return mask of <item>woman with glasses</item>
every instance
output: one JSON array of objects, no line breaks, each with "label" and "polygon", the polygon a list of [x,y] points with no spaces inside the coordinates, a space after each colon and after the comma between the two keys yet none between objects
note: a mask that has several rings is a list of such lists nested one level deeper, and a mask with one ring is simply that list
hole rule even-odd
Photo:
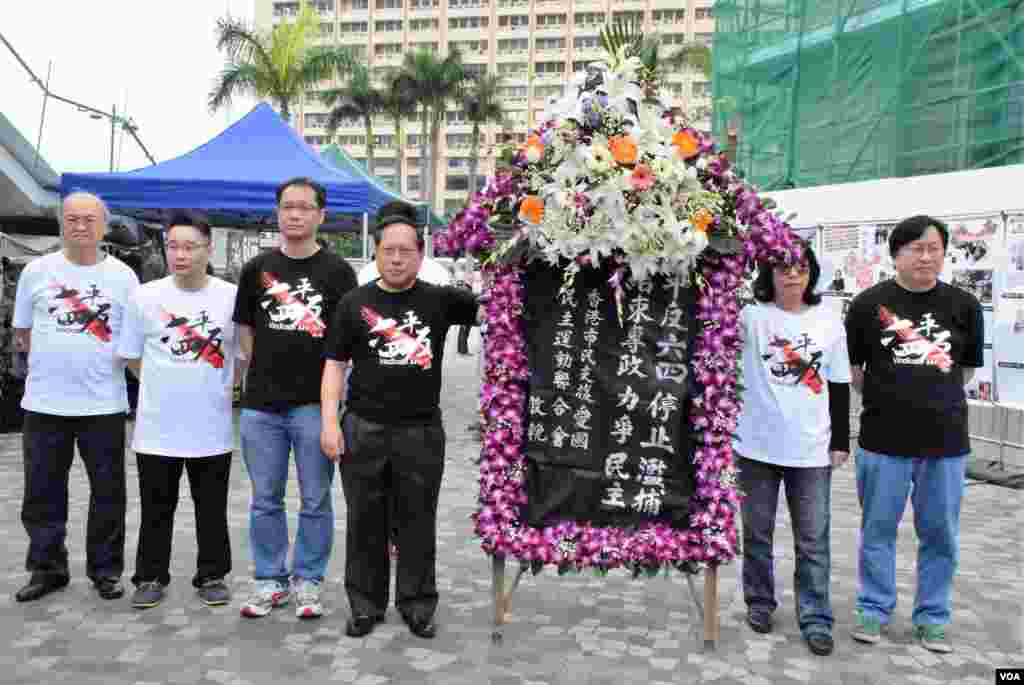
[{"label": "woman with glasses", "polygon": [[777,606],[774,578],[773,539],[780,485],[784,484],[796,548],[794,581],[795,611],[802,635],[812,653],[827,656],[833,649],[830,591],[830,500],[832,468],[846,463],[849,452],[849,366],[844,325],[837,311],[820,305],[820,296],[814,293],[821,270],[813,251],[805,244],[801,261],[795,264],[762,265],[754,286],[755,303],[742,312],[745,345],[743,354],[744,400],[734,448],[739,456],[740,486],[746,495],[742,507],[743,533],[743,583],[748,625],[758,633],[772,632],[772,615]]}]

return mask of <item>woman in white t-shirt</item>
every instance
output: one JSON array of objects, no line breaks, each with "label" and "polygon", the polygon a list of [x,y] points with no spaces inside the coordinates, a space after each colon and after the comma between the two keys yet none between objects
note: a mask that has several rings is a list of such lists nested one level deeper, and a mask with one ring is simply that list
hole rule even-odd
[{"label": "woman in white t-shirt", "polygon": [[743,582],[748,624],[759,634],[772,631],[772,614],[776,608],[773,560],[773,537],[780,483],[784,483],[796,547],[795,588],[796,612],[802,635],[813,653],[827,656],[833,650],[830,592],[830,498],[832,468],[843,465],[849,456],[849,365],[843,321],[834,309],[820,306],[820,297],[815,292],[821,269],[812,250],[805,244],[802,261],[793,265],[762,265],[754,285],[756,303],[745,308],[741,316],[744,334],[743,369],[744,381],[743,406],[734,447],[739,457],[740,483],[745,496],[742,507],[743,529]]}]

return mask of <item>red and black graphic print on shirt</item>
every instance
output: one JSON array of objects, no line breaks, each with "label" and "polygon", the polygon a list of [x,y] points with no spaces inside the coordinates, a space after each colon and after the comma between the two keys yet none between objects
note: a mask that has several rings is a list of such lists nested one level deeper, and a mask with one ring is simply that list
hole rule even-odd
[{"label": "red and black graphic print on shirt", "polygon": [[942,373],[949,373],[954,364],[950,354],[951,344],[949,340],[951,333],[936,322],[933,313],[925,313],[918,324],[908,319],[904,319],[884,306],[879,306],[878,317],[882,327],[882,346],[892,352],[894,363],[900,365],[936,366]]},{"label": "red and black graphic print on shirt", "polygon": [[297,283],[291,284],[281,280],[275,274],[264,272],[260,276],[265,292],[260,304],[267,312],[270,320],[268,326],[275,330],[302,331],[315,338],[323,338],[326,328],[321,316],[323,296],[314,286],[308,277],[300,278]]},{"label": "red and black graphic print on shirt", "polygon": [[57,292],[51,299],[47,310],[56,322],[58,331],[70,333],[84,333],[106,343],[111,342],[112,334],[109,322],[111,303],[109,298],[93,283],[83,292],[53,280],[50,287]]},{"label": "red and black graphic print on shirt", "polygon": [[180,316],[162,309],[161,318],[165,324],[166,334],[159,339],[174,360],[185,362],[205,362],[218,369],[223,368],[225,362],[222,347],[222,326],[211,320],[208,313],[203,309],[193,320],[186,316]]},{"label": "red and black graphic print on shirt", "polygon": [[760,356],[765,363],[772,382],[784,385],[803,385],[815,394],[821,394],[824,384],[819,372],[821,365],[822,350],[816,348],[814,342],[808,334],[804,333],[792,341],[779,335],[772,335],[768,344],[768,352]]},{"label": "red and black graphic print on shirt", "polygon": [[424,324],[413,311],[406,312],[402,325],[393,319],[385,318],[368,306],[364,306],[360,309],[362,317],[369,327],[370,337],[369,346],[377,351],[379,364],[384,365],[416,365],[427,371],[432,367],[432,354],[430,338],[430,327]]}]

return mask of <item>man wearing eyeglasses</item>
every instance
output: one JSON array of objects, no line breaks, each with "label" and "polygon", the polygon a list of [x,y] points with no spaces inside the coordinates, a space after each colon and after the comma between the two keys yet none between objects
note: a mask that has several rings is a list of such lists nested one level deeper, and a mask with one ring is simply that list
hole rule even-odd
[{"label": "man wearing eyeglasses", "polygon": [[[355,272],[344,259],[318,246],[316,233],[325,218],[326,193],[323,187],[309,178],[296,178],[282,183],[277,192],[280,246],[251,259],[242,269],[233,319],[238,323],[242,354],[249,363],[241,417],[241,448],[252,486],[250,513],[250,543],[255,569],[255,590],[241,608],[241,615],[252,618],[266,616],[272,609],[286,605],[294,595],[298,618],[316,618],[322,615],[320,589],[333,545],[334,517],[331,488],[334,468],[320,447],[320,382],[323,366],[324,342],[330,327],[330,315],[343,295],[356,286]],[[291,567],[287,567],[289,544],[284,500],[288,479],[290,454],[294,454],[301,501]]]},{"label": "man wearing eyeglasses", "polygon": [[192,582],[201,601],[210,607],[228,603],[231,594],[224,580],[231,569],[231,552],[227,518],[228,492],[234,439],[232,403],[238,340],[232,317],[237,287],[207,274],[212,233],[206,217],[196,212],[176,211],[166,219],[167,259],[172,275],[140,286],[126,310],[125,325],[117,353],[140,378],[140,395],[132,447],[137,461],[141,510],[132,605],[140,610],[160,605],[169,582],[174,519],[182,473],[187,471],[195,513],[197,552],[196,570]]},{"label": "man wearing eyeglasses", "polygon": [[[349,293],[337,307],[327,347],[322,392],[322,446],[328,457],[338,461],[347,507],[345,586],[352,613],[346,627],[347,636],[360,637],[369,633],[383,619],[389,602],[390,566],[387,550],[388,538],[394,533],[400,553],[397,560],[396,606],[413,634],[432,639],[436,631],[434,616],[438,600],[436,581],[436,514],[444,464],[445,436],[439,404],[446,333],[451,325],[471,325],[477,321],[478,299],[469,290],[432,285],[417,278],[425,247],[413,206],[394,201],[379,210],[375,228],[376,258],[380,278]],[[338,409],[345,392],[345,368],[352,361],[344,419],[339,430]]]},{"label": "man wearing eyeglasses", "polygon": [[18,282],[13,320],[17,350],[28,353],[28,373],[22,406],[25,410],[23,434],[25,478],[22,520],[30,541],[26,564],[32,578],[16,595],[17,602],[33,601],[67,585],[70,577],[66,539],[69,473],[77,444],[90,484],[86,547],[86,571],[102,599],[121,598],[125,532],[125,413],[128,409],[124,363],[115,355],[122,328],[124,309],[140,281],[126,264],[100,251],[99,244],[108,228],[110,212],[100,197],[87,193],[70,193],[63,201],[61,215],[63,250],[36,259],[26,266]]},{"label": "man wearing eyeglasses", "polygon": [[852,302],[846,322],[852,384],[864,396],[856,458],[858,495],[862,509],[856,622],[851,636],[865,644],[877,643],[896,606],[895,552],[898,527],[909,496],[913,504],[915,530],[918,536],[917,583],[912,616],[914,638],[926,649],[942,653],[952,651],[945,630],[951,619],[952,589],[959,553],[959,521],[967,457],[970,451],[968,412],[964,386],[983,363],[983,317],[980,302],[971,294],[938,280],[949,242],[947,226],[929,216],[915,216],[898,223],[889,236],[889,247],[897,277],[866,289]]}]

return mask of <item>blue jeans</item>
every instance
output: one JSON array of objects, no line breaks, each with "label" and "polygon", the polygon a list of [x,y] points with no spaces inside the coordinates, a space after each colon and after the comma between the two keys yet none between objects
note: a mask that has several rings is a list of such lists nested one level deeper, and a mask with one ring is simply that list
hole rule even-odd
[{"label": "blue jeans", "polygon": [[888,622],[897,602],[895,574],[895,559],[897,532],[911,488],[915,530],[919,541],[917,564],[917,584],[912,620],[914,625],[929,624],[945,625],[950,621],[952,584],[959,558],[959,521],[964,484],[967,455],[951,457],[909,458],[879,454],[862,449],[856,452],[858,496],[862,509],[858,572],[859,576],[857,607],[864,615],[874,617],[884,624]]},{"label": "blue jeans", "polygon": [[831,562],[830,547],[831,467],[787,467],[740,457],[740,486],[746,495],[742,504],[743,536],[743,563],[742,572],[745,601],[750,611],[771,614],[778,606],[775,596],[773,542],[780,483],[784,483],[795,543],[794,594],[796,598],[796,616],[803,635],[831,634],[833,619],[830,597],[830,580]]},{"label": "blue jeans", "polygon": [[[290,578],[322,582],[333,546],[334,520],[332,485],[334,466],[323,453],[320,446],[321,414],[319,405],[303,405],[280,413],[243,409],[240,424],[242,452],[253,488],[250,510],[250,542],[257,580],[276,580],[285,584]],[[301,504],[291,572],[287,568],[288,546],[288,527],[284,502],[289,473],[289,453],[294,454],[299,484]]]}]

